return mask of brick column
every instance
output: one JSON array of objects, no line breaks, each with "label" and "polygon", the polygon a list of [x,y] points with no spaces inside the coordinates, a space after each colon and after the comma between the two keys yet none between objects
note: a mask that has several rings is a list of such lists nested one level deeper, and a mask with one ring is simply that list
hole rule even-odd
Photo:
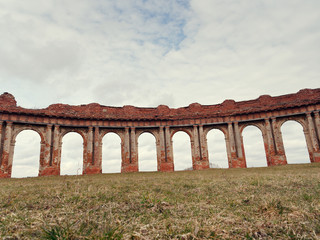
[{"label": "brick column", "polygon": [[234,122],[235,141],[236,145],[237,157],[237,167],[245,168],[247,167],[246,162],[245,153],[244,149],[243,138],[241,135],[240,130],[238,124],[238,122]]},{"label": "brick column", "polygon": [[100,135],[99,131],[99,127],[95,127],[89,126],[86,140],[84,140],[84,150],[83,157],[84,155],[83,164],[83,174],[95,174],[102,173],[101,157],[100,157],[102,150],[102,145],[100,142],[99,134]]},{"label": "brick column", "polygon": [[52,142],[51,144],[52,138],[52,125],[47,125],[44,138],[45,138],[43,143],[41,143],[40,158],[39,176],[53,175],[52,174],[52,167],[50,166],[51,148]]},{"label": "brick column", "polygon": [[91,126],[88,127],[87,137],[88,138],[84,139],[83,146],[83,174],[90,174],[91,172],[91,168],[93,164],[93,127]]},{"label": "brick column", "polygon": [[135,172],[139,171],[138,168],[138,146],[135,132],[135,128],[133,127],[131,127],[130,132],[130,149],[131,155],[130,153],[131,158],[130,162],[131,164],[130,168],[131,172]]},{"label": "brick column", "polygon": [[313,151],[319,151],[319,146],[317,136],[315,129],[315,128],[312,116],[311,117],[311,113],[307,113],[307,118],[308,128],[311,140]]},{"label": "brick column", "polygon": [[3,121],[0,120],[0,165],[1,167],[2,157],[2,152],[3,148],[2,139],[2,133],[3,125]]},{"label": "brick column", "polygon": [[282,134],[277,122],[276,118],[272,118],[271,125],[274,141],[275,150],[275,154],[273,158],[272,163],[274,165],[286,165],[287,163],[283,141]]},{"label": "brick column", "polygon": [[226,138],[226,146],[227,150],[228,162],[229,168],[232,168],[233,166],[233,160],[236,156],[235,147],[235,142],[233,132],[233,127],[231,122],[228,123]]},{"label": "brick column", "polygon": [[54,125],[53,132],[53,136],[51,144],[52,148],[51,153],[51,163],[50,161],[51,168],[52,170],[50,175],[60,175],[60,171],[61,155],[61,150],[60,131],[60,126],[58,125]]},{"label": "brick column", "polygon": [[157,170],[160,171],[165,171],[166,157],[166,151],[165,153],[166,148],[165,143],[164,128],[165,127],[161,126],[159,128],[159,137],[156,142],[157,156]]},{"label": "brick column", "polygon": [[243,143],[240,133],[238,125],[238,122],[234,123],[234,127],[233,128],[233,123],[229,122],[228,124],[227,145],[227,151],[228,155],[229,167],[234,168],[246,168],[246,164],[244,152]]},{"label": "brick column", "polygon": [[[4,136],[4,140],[2,150],[2,157],[0,169],[0,178],[9,178],[11,177],[12,161],[13,154],[12,149],[13,149],[11,145],[12,139],[12,129],[13,125],[12,122],[7,122],[6,124]],[[11,163],[10,161],[11,159]]]},{"label": "brick column", "polygon": [[315,112],[314,111],[315,121],[315,125],[317,133],[319,144],[320,142],[320,118],[319,111]]},{"label": "brick column", "polygon": [[122,165],[121,172],[137,172],[138,170],[137,147],[137,143],[135,133],[135,128],[133,127],[130,128],[126,127],[124,137],[124,141],[121,146],[122,146]]},{"label": "brick column", "polygon": [[193,169],[195,170],[200,169],[201,157],[200,153],[199,138],[198,129],[196,125],[194,125],[193,128],[193,134],[191,138],[191,147],[192,161]]},{"label": "brick column", "polygon": [[165,149],[165,157],[166,161],[165,166],[165,171],[169,172],[174,171],[174,166],[173,149],[173,145],[171,136],[170,127],[168,126],[166,126],[164,130]]},{"label": "brick column", "polygon": [[206,135],[204,133],[203,129],[203,125],[199,125],[199,129],[200,145],[201,149],[202,167],[204,169],[209,168],[209,159],[208,148]]},{"label": "brick column", "polygon": [[270,121],[269,119],[265,119],[264,129],[263,134],[263,138],[266,155],[267,162],[268,166],[276,165],[274,162],[274,156],[276,155],[275,150],[275,145],[271,127]]},{"label": "brick column", "polygon": [[309,134],[310,142],[311,146],[307,148],[311,150],[312,150],[310,157],[311,162],[320,162],[320,156],[319,145],[317,135],[315,128],[315,127],[311,113],[307,113],[308,132]]},{"label": "brick column", "polygon": [[128,172],[128,170],[130,163],[130,142],[129,129],[127,126],[124,130],[124,138],[121,143],[121,156],[122,160],[121,165],[121,172]]},{"label": "brick column", "polygon": [[203,132],[203,128],[202,124],[201,126],[194,125],[193,128],[193,136],[191,140],[192,157],[193,163],[193,169],[204,169],[209,168],[208,154],[207,145],[205,139],[205,137]]},{"label": "brick column", "polygon": [[102,173],[102,143],[100,137],[100,131],[98,126],[97,125],[94,129],[94,155],[93,164],[95,168],[96,173]]},{"label": "brick column", "polygon": [[[287,164],[286,159],[286,155],[285,157],[284,150],[283,143],[281,133],[281,131],[279,135],[279,130],[277,126],[276,120],[275,117],[272,121],[272,125],[269,119],[265,119],[265,130],[263,134],[263,138],[266,154],[267,162],[268,166],[283,165]],[[283,150],[279,151],[277,151],[277,144],[279,149],[283,149]],[[275,136],[277,136],[278,141],[276,143]]]}]

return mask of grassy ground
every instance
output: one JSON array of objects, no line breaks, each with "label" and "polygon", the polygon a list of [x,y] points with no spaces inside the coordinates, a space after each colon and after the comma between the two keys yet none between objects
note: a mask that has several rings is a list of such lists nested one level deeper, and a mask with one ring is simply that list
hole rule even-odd
[{"label": "grassy ground", "polygon": [[0,238],[5,239],[320,239],[320,164],[292,165],[276,167],[249,169],[214,169],[199,171],[160,173],[106,174],[87,176],[70,176],[17,179],[0,179]]}]

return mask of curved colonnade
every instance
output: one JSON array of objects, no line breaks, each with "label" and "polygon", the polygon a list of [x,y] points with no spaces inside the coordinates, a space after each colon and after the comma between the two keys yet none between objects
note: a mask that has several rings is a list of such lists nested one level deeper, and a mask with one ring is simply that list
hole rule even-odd
[{"label": "curved colonnade", "polygon": [[250,125],[258,127],[262,133],[267,162],[268,166],[287,164],[285,152],[280,128],[285,121],[294,120],[302,125],[311,162],[320,162],[320,118],[319,114],[320,106],[320,89],[304,89],[295,94],[291,94],[275,97],[264,95],[255,100],[236,102],[232,100],[225,100],[222,104],[212,105],[201,105],[195,102],[187,107],[174,109],[161,105],[156,108],[140,108],[131,106],[117,107],[104,106],[94,103],[86,105],[74,106],[63,104],[54,104],[44,109],[27,109],[17,106],[15,99],[11,94],[5,93],[0,96],[0,177],[11,177],[12,164],[16,137],[22,130],[34,130],[39,134],[41,141],[39,176],[54,175],[60,175],[61,149],[63,136],[70,132],[79,133],[83,139],[83,174],[93,174],[102,172],[102,139],[106,134],[111,132],[117,134],[121,140],[121,172],[138,172],[138,138],[143,132],[150,132],[156,138],[157,166],[158,171],[174,171],[172,137],[177,131],[182,131],[188,134],[190,138],[193,169],[204,169],[209,168],[209,163],[207,141],[207,135],[210,130],[217,129],[224,133],[229,167],[234,168],[240,167],[245,169],[246,163],[242,134],[243,129]]}]

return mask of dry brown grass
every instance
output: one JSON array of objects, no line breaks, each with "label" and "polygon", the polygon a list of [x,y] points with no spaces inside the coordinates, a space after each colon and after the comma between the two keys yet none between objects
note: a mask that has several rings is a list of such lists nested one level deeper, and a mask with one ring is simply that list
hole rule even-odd
[{"label": "dry brown grass", "polygon": [[278,167],[247,169],[228,169],[165,173],[106,174],[87,176],[70,176],[17,179],[0,179],[0,238],[5,239],[315,239],[320,238],[320,163],[303,165],[290,165]]}]

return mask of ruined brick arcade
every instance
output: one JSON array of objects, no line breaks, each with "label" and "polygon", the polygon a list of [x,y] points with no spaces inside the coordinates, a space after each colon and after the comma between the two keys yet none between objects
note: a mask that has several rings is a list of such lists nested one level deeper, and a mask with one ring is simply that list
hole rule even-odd
[{"label": "ruined brick arcade", "polygon": [[8,93],[0,94],[0,177],[11,177],[11,173],[16,137],[22,130],[34,130],[39,134],[41,141],[39,176],[54,175],[60,175],[61,148],[63,136],[70,132],[77,132],[83,137],[83,174],[93,174],[102,172],[102,139],[109,132],[115,133],[121,138],[122,172],[138,172],[138,137],[145,132],[153,134],[156,140],[157,161],[158,171],[174,171],[172,140],[173,135],[180,130],[186,132],[190,138],[193,169],[204,169],[209,168],[209,162],[206,135],[212,129],[218,129],[224,132],[229,168],[246,167],[246,163],[242,135],[242,131],[246,126],[253,125],[259,128],[262,133],[268,166],[287,164],[280,127],[283,123],[289,120],[294,120],[302,125],[311,162],[320,162],[320,118],[319,114],[320,106],[320,89],[304,89],[295,94],[291,94],[275,97],[264,95],[255,100],[236,102],[232,100],[225,100],[222,104],[212,105],[201,105],[195,102],[187,107],[174,109],[161,105],[156,108],[140,108],[132,106],[116,107],[103,106],[95,103],[86,105],[74,106],[63,104],[54,104],[44,109],[26,109],[18,106],[14,97]]}]

